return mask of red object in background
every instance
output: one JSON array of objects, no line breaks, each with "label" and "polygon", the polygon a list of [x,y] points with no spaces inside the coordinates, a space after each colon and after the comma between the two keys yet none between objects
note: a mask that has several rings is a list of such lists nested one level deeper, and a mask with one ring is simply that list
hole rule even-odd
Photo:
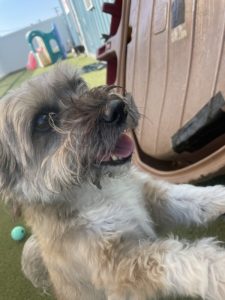
[{"label": "red object in background", "polygon": [[[107,62],[107,68],[106,83],[110,85],[120,83],[121,87],[125,85],[125,71],[126,47],[128,41],[130,40],[128,23],[129,19],[130,4],[130,0],[123,1],[121,0],[115,0],[114,3],[104,3],[102,10],[106,13],[111,14],[111,22],[110,31],[106,42],[103,46],[98,49],[97,54],[97,59],[102,60]],[[121,41],[123,41],[123,47],[121,47]]]},{"label": "red object in background", "polygon": [[117,0],[113,3],[104,3],[102,9],[103,12],[107,13],[112,15],[112,17],[110,29],[110,37],[116,34],[117,31],[119,26],[122,12],[122,0]]},{"label": "red object in background", "polygon": [[33,70],[37,68],[37,62],[35,57],[32,51],[30,51],[28,55],[28,59],[27,64],[26,66],[27,70]]}]

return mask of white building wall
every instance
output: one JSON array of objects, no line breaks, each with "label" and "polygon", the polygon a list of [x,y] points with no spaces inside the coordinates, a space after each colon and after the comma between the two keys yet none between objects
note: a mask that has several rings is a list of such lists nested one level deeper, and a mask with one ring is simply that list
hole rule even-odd
[{"label": "white building wall", "polygon": [[25,68],[27,63],[28,54],[30,50],[29,45],[26,40],[25,36],[28,31],[36,30],[40,30],[46,32],[50,32],[52,29],[52,23],[54,22],[56,25],[63,43],[67,51],[69,50],[70,41],[70,37],[64,17],[61,15],[30,26],[20,30],[1,37],[0,38],[0,78],[18,70]]}]

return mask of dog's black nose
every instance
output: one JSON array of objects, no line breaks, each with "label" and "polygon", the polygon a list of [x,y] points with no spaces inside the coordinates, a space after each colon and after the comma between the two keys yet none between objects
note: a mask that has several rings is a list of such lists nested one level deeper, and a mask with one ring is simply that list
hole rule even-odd
[{"label": "dog's black nose", "polygon": [[122,100],[118,99],[113,99],[115,100],[109,100],[106,105],[102,115],[102,120],[107,123],[119,123],[125,120],[127,116],[127,112],[125,108],[125,104]]}]

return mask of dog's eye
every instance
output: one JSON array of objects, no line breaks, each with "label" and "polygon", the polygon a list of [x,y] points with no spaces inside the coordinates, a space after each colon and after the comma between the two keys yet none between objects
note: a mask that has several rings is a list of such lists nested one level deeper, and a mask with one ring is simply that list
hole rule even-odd
[{"label": "dog's eye", "polygon": [[55,123],[56,117],[56,113],[52,112],[48,113],[44,113],[37,116],[35,120],[34,125],[35,130],[42,132],[43,132],[47,131],[51,129],[53,124]]}]

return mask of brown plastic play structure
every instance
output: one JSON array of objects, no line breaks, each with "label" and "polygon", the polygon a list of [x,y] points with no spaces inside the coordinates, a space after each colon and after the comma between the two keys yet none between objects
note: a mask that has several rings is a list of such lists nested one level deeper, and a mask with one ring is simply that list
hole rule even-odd
[{"label": "brown plastic play structure", "polygon": [[176,182],[187,182],[202,179],[207,176],[225,171],[225,49],[224,45],[225,11],[225,0],[115,0],[114,4],[105,3],[102,10],[112,15],[112,19],[109,37],[104,46],[98,50],[98,59],[107,61],[107,83],[124,86],[127,91],[132,93],[142,116],[139,128],[132,133],[136,144],[136,152],[134,158],[135,163],[146,171],[158,177]]}]

